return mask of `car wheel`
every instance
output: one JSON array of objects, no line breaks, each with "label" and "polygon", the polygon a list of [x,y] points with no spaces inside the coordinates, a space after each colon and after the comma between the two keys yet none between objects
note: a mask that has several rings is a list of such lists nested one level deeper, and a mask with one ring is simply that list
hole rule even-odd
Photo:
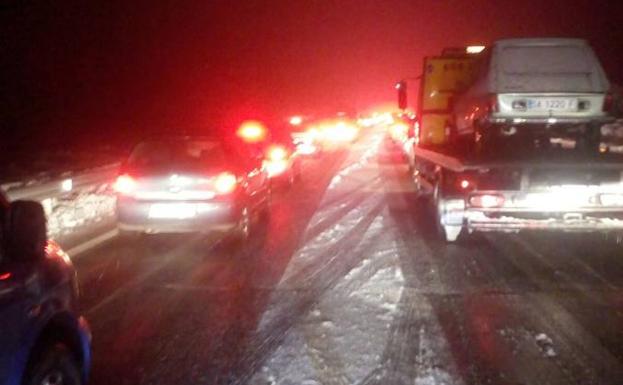
[{"label": "car wheel", "polygon": [[47,347],[34,356],[34,361],[30,362],[24,378],[23,384],[28,385],[79,385],[83,383],[80,372],[80,367],[76,359],[67,346],[61,343],[57,343]]}]

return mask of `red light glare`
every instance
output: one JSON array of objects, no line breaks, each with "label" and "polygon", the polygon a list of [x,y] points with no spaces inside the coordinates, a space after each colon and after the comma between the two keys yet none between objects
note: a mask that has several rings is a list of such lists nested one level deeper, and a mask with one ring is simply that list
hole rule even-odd
[{"label": "red light glare", "polygon": [[465,180],[461,180],[460,185],[461,188],[466,189],[471,186],[469,181],[464,179]]},{"label": "red light glare", "polygon": [[470,198],[470,203],[472,206],[484,208],[491,208],[500,207],[504,205],[505,200],[503,196],[499,195],[487,194],[481,195],[475,195]]},{"label": "red light glare", "polygon": [[279,160],[283,160],[286,159],[288,154],[285,148],[281,146],[272,146],[268,151],[267,155],[268,159],[275,161]]},{"label": "red light glare", "polygon": [[236,133],[238,137],[247,142],[258,142],[264,140],[267,134],[267,131],[265,127],[261,122],[255,121],[245,121],[239,128]]},{"label": "red light glare", "polygon": [[292,116],[289,121],[291,125],[297,126],[301,125],[303,121],[302,117],[298,116]]},{"label": "red light glare", "polygon": [[279,159],[275,160],[270,160],[266,161],[264,165],[268,174],[269,178],[273,178],[282,174],[287,170],[288,166],[287,162],[285,160],[281,159],[282,160]]},{"label": "red light glare", "polygon": [[228,172],[224,172],[217,176],[214,183],[214,186],[218,194],[227,194],[232,193],[235,189],[237,184],[237,180],[236,176]]},{"label": "red light glare", "polygon": [[126,174],[119,176],[115,182],[113,186],[115,191],[118,193],[126,195],[132,193],[136,189],[137,185],[136,181],[130,176]]},{"label": "red light glare", "polygon": [[6,273],[0,274],[0,281],[7,280],[13,275],[9,272]]}]

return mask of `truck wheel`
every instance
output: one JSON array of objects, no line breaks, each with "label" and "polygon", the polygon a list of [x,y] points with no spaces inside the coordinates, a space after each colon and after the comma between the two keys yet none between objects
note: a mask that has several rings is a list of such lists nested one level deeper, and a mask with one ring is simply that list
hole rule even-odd
[{"label": "truck wheel", "polygon": [[444,225],[443,228],[445,237],[445,241],[449,243],[456,242],[462,230],[462,226],[450,225]]},{"label": "truck wheel", "polygon": [[433,202],[435,217],[435,222],[437,234],[441,240],[449,243],[456,242],[462,230],[462,225],[446,225],[442,223],[442,213],[443,209],[442,204],[442,194],[440,185],[442,180],[438,180],[434,187],[433,196]]}]

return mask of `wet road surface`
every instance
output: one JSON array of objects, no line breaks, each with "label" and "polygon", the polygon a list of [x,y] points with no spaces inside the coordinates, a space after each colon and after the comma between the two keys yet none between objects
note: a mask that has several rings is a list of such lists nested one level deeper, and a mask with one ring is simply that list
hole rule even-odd
[{"label": "wet road surface", "polygon": [[331,154],[306,163],[302,181],[291,189],[277,193],[270,222],[244,248],[233,250],[217,240],[188,236],[153,238],[132,242],[114,239],[75,260],[82,287],[81,308],[92,324],[94,365],[91,384],[479,384],[620,384],[623,377],[623,266],[621,244],[597,235],[559,234],[482,234],[460,244],[446,244],[437,239],[427,203],[416,199],[404,165],[390,160],[380,128],[366,133],[349,152]]}]

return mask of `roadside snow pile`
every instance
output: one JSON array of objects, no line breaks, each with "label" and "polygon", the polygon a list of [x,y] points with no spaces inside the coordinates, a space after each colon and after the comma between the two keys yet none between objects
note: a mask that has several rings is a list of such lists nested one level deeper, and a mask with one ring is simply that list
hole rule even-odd
[{"label": "roadside snow pile", "polygon": [[64,199],[54,198],[43,199],[42,203],[46,211],[48,223],[48,232],[50,237],[58,239],[77,231],[87,226],[102,222],[114,216],[115,199],[114,195],[107,191],[105,186],[98,186],[100,187],[87,191],[83,191]]},{"label": "roadside snow pile", "polygon": [[101,145],[87,148],[70,148],[48,149],[43,148],[31,149],[15,149],[3,155],[0,164],[0,186],[6,190],[20,186],[27,186],[37,184],[93,169],[99,168],[105,165],[118,163],[124,153],[117,146]]}]

